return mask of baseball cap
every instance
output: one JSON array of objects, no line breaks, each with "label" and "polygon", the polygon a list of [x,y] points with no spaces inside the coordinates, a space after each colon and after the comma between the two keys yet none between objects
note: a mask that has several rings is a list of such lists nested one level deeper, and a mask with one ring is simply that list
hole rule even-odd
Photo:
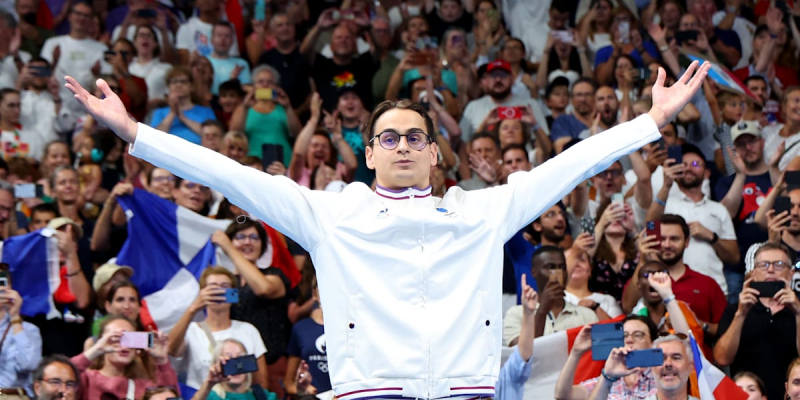
[{"label": "baseball cap", "polygon": [[58,217],[53,219],[48,223],[47,227],[54,230],[57,230],[67,225],[72,225],[73,232],[77,234],[78,239],[82,238],[84,234],[82,227],[71,219],[67,217]]},{"label": "baseball cap", "polygon": [[107,283],[116,272],[121,271],[126,275],[126,278],[130,278],[134,273],[133,269],[127,266],[121,266],[116,264],[116,259],[112,259],[107,263],[102,265],[95,271],[92,284],[93,288],[97,293],[103,285]]},{"label": "baseball cap", "polygon": [[759,122],[751,120],[749,121],[741,121],[735,124],[731,129],[731,139],[733,143],[739,137],[746,134],[752,135],[756,137],[761,137],[761,128]]},{"label": "baseball cap", "polygon": [[567,87],[569,90],[570,82],[568,78],[564,76],[558,76],[551,80],[551,82],[547,85],[546,89],[545,98],[549,97],[549,96],[556,87]]},{"label": "baseball cap", "polygon": [[496,59],[498,60],[493,61],[488,64],[486,72],[490,73],[496,70],[503,70],[509,73],[513,73],[510,65],[507,61],[500,59]]}]

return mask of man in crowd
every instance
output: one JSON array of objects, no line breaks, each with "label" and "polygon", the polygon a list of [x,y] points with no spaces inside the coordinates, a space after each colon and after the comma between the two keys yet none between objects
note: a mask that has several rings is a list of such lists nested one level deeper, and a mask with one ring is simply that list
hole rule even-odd
[{"label": "man in crowd", "polygon": [[39,134],[41,143],[48,143],[54,140],[59,140],[59,132],[65,132],[73,128],[75,120],[62,106],[61,91],[56,78],[52,75],[53,71],[48,61],[38,56],[33,58],[22,70],[18,79],[17,86],[20,90],[20,124]]},{"label": "man in crowd", "polygon": [[470,190],[483,189],[488,187],[497,185],[501,180],[504,180],[502,165],[500,163],[500,154],[499,143],[494,136],[486,133],[478,133],[471,138],[469,142],[469,147],[470,167],[473,172],[472,178],[460,181],[458,186],[466,190]]},{"label": "man in crowd", "polygon": [[215,95],[219,95],[219,88],[220,84],[234,78],[238,79],[242,85],[252,84],[251,73],[248,63],[242,58],[230,55],[231,51],[236,35],[233,25],[226,21],[217,21],[212,26],[212,33],[211,37],[212,49],[211,54],[206,56],[212,65],[214,73],[211,89],[211,93]]},{"label": "man in crowd", "polygon": [[[213,52],[212,37],[213,25],[224,20],[222,12],[222,1],[218,0],[199,0],[194,3],[197,10],[197,14],[192,16],[178,28],[175,40],[175,47],[178,51],[179,61],[179,65],[188,65],[191,53],[196,52],[203,56],[208,56]],[[233,43],[229,51],[229,56],[239,56],[239,46],[235,33],[233,36]]]},{"label": "man in crowd", "polygon": [[[783,245],[774,243],[766,243],[756,251],[752,268],[747,271],[749,278],[745,282],[737,303],[728,305],[720,322],[718,332],[720,337],[714,348],[715,360],[721,365],[731,367],[731,374],[736,374],[743,371],[750,371],[763,379],[767,388],[765,395],[769,398],[783,398],[785,372],[789,365],[798,355],[800,343],[798,324],[800,320],[800,302],[790,285],[793,272],[791,251]],[[770,289],[771,285],[777,286]]]},{"label": "man in crowd", "polygon": [[527,151],[524,145],[516,144],[511,144],[502,149],[502,160],[504,172],[503,175],[507,176],[518,171],[529,171],[532,169],[532,165],[529,160]]},{"label": "man in crowd", "polygon": [[258,60],[258,65],[265,64],[270,65],[279,72],[281,78],[280,83],[281,87],[287,94],[296,113],[303,115],[309,108],[309,103],[311,96],[311,82],[309,65],[306,58],[300,53],[296,33],[296,29],[289,16],[284,13],[275,13],[270,22],[270,30],[275,38],[275,47],[263,53]]},{"label": "man in crowd", "polygon": [[589,129],[593,122],[595,117],[595,93],[597,89],[597,85],[592,78],[579,78],[572,86],[570,95],[573,113],[560,116],[554,120],[551,137],[555,149],[557,153],[561,152],[564,145],[574,139],[578,138],[582,131]]},{"label": "man in crowd", "polygon": [[33,389],[37,400],[74,400],[78,398],[77,393],[79,388],[80,378],[77,368],[71,363],[70,359],[62,355],[54,355],[46,358],[41,361],[35,371],[33,377]]}]

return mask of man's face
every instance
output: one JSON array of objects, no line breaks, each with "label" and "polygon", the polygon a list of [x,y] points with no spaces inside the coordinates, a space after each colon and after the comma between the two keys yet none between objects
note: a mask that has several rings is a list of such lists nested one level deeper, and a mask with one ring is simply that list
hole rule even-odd
[{"label": "man's face", "polygon": [[[760,251],[754,261],[753,281],[758,282],[791,281],[793,274],[790,258],[782,251],[774,249]],[[778,271],[773,264],[779,261],[785,262],[785,267]],[[765,269],[759,267],[759,263],[767,263],[769,266]]]},{"label": "man's face", "polygon": [[316,168],[318,165],[326,163],[330,158],[331,152],[330,139],[321,135],[316,134],[312,136],[309,144],[307,156],[308,162],[310,169]]},{"label": "man's face", "polygon": [[770,32],[765,30],[754,36],[752,44],[753,51],[753,55],[757,57],[760,53],[760,50],[766,45],[770,38]]},{"label": "man's face", "polygon": [[148,191],[162,198],[172,200],[175,179],[174,175],[165,169],[159,168],[155,168],[151,173],[150,183],[148,187]]},{"label": "man's face", "polygon": [[767,87],[765,81],[758,79],[751,79],[747,84],[747,88],[764,104],[767,100]]},{"label": "man's face", "polygon": [[604,85],[603,87],[599,88],[595,94],[595,109],[601,114],[601,122],[605,125],[609,127],[616,124],[617,120],[617,113],[619,108],[619,104],[614,89]]},{"label": "man's face", "polygon": [[666,145],[669,146],[678,145],[678,139],[677,133],[673,124],[668,124],[660,129],[660,134],[661,133]]},{"label": "man's face", "polygon": [[342,117],[343,118],[349,120],[355,120],[360,117],[364,110],[360,97],[355,92],[350,91],[340,95],[338,103],[338,109]]},{"label": "man's face", "polygon": [[173,189],[173,197],[177,205],[182,206],[196,212],[200,212],[204,207],[209,195],[209,189],[200,184],[183,180],[178,187]]},{"label": "man's face", "polygon": [[91,8],[86,3],[78,3],[73,6],[69,16],[70,28],[73,32],[84,36],[89,30],[93,19],[93,13]]},{"label": "man's face", "polygon": [[374,36],[377,40],[377,45],[382,49],[388,49],[390,46],[393,38],[392,35],[391,27],[388,21],[384,19],[376,19],[372,24],[372,31]]},{"label": "man's face", "polygon": [[566,260],[563,252],[549,251],[540,254],[536,254],[533,259],[532,264],[532,273],[537,282],[538,290],[541,293],[550,280],[557,281],[562,288],[566,280],[567,271],[566,266]]},{"label": "man's face", "polygon": [[20,95],[12,92],[5,95],[0,103],[0,117],[7,122],[15,124],[19,123],[19,121],[21,110]]},{"label": "man's face", "polygon": [[225,113],[232,113],[235,109],[244,99],[234,91],[226,91],[220,93],[219,100],[220,106]]},{"label": "man's face", "polygon": [[658,344],[658,348],[662,349],[664,356],[664,363],[658,367],[653,367],[653,371],[657,385],[661,390],[671,392],[676,392],[681,389],[685,390],[690,374],[692,373],[693,367],[686,352],[686,345],[679,341],[669,341]]},{"label": "man's face", "polygon": [[714,0],[693,0],[693,1],[690,7],[689,13],[696,15],[700,20],[707,24],[711,23],[711,19],[713,15],[717,10],[715,5]]},{"label": "man's face", "polygon": [[800,190],[797,189],[789,191],[788,196],[792,204],[792,207],[790,211],[791,219],[790,224],[788,228],[789,233],[795,236],[800,235]]},{"label": "man's face", "polygon": [[595,109],[594,98],[594,92],[590,83],[582,82],[574,85],[572,89],[571,101],[575,112],[580,115],[585,117],[593,113]]},{"label": "man's face", "polygon": [[206,126],[201,128],[201,144],[202,146],[215,151],[219,151],[221,147],[222,138],[223,134],[220,128],[216,126]]},{"label": "man's face", "polygon": [[461,16],[462,12],[461,5],[460,1],[456,0],[442,0],[440,7],[440,15],[442,19],[446,22],[452,22],[456,20]]},{"label": "man's face", "polygon": [[489,138],[480,138],[473,141],[471,147],[472,153],[476,154],[488,162],[491,166],[495,166],[499,159],[499,150],[496,144],[496,142]]},{"label": "man's face", "polygon": [[707,175],[705,167],[705,162],[703,158],[694,153],[687,153],[683,155],[683,161],[685,168],[682,176],[677,180],[681,188],[688,189],[699,187]]},{"label": "man's face", "polygon": [[553,205],[539,218],[539,222],[534,222],[534,230],[539,231],[543,237],[552,243],[558,243],[562,241],[566,234],[566,218],[563,211],[559,205]]},{"label": "man's face", "polygon": [[407,30],[408,36],[409,41],[415,41],[419,37],[422,32],[427,32],[429,28],[427,21],[424,17],[420,16],[415,16],[417,17],[412,17],[409,21]]},{"label": "man's face", "polygon": [[33,212],[31,216],[31,220],[29,224],[30,231],[38,230],[46,227],[49,222],[56,217],[55,213],[48,211],[41,211],[37,212]]},{"label": "man's face", "polygon": [[26,14],[35,13],[37,12],[37,4],[36,0],[17,0],[16,4],[15,9],[18,15],[22,16]]},{"label": "man's face", "polygon": [[79,193],[79,182],[77,172],[73,170],[62,170],[55,176],[55,185],[54,189],[55,197],[60,201],[68,204],[72,204],[77,200]]},{"label": "man's face", "polygon": [[230,27],[220,26],[214,26],[211,39],[213,48],[215,53],[222,54],[228,54],[229,50],[233,43],[233,32]]},{"label": "man's face", "polygon": [[519,171],[531,171],[531,164],[528,159],[526,152],[520,149],[512,149],[505,152],[503,156],[503,165],[505,169],[507,174]]},{"label": "man's face", "polygon": [[429,186],[431,166],[436,165],[438,149],[436,143],[429,143],[421,150],[415,150],[410,147],[406,137],[401,137],[395,148],[390,150],[383,148],[377,136],[385,132],[393,131],[401,135],[417,132],[428,134],[425,122],[422,116],[413,110],[391,109],[382,114],[374,124],[373,130],[376,137],[370,146],[366,146],[365,153],[368,168],[375,170],[377,183],[385,188],[396,189],[407,188],[412,186],[425,187]]},{"label": "man's face", "polygon": [[752,167],[756,166],[762,162],[763,158],[764,141],[763,138],[748,134],[738,136],[734,142],[735,150],[743,159],[743,160],[748,167]]},{"label": "man's face", "polygon": [[569,19],[569,12],[560,12],[552,7],[549,11],[550,18],[548,24],[551,30],[566,30]]},{"label": "man's face", "polygon": [[344,25],[339,25],[333,32],[331,40],[331,49],[334,55],[339,56],[352,56],[355,50],[355,40],[351,31]]},{"label": "man's face", "polygon": [[53,400],[57,399],[64,400],[74,400],[76,397],[76,392],[78,384],[77,378],[70,366],[59,362],[54,362],[44,368],[42,381],[34,382],[34,391],[38,400]]},{"label": "man's face", "polygon": [[661,244],[661,249],[659,253],[659,259],[668,266],[673,266],[682,261],[684,251],[688,244],[687,240],[680,225],[674,224],[665,224],[661,223],[661,235],[662,239]]},{"label": "man's face", "polygon": [[617,161],[604,171],[592,177],[594,186],[600,191],[600,194],[603,199],[610,199],[613,194],[620,193],[625,182],[624,172],[622,167]]},{"label": "man's face", "polygon": [[489,95],[496,100],[502,100],[508,97],[511,92],[511,86],[513,82],[513,76],[507,71],[500,69],[494,69],[493,71],[487,74],[490,80],[489,89]]},{"label": "man's face", "polygon": [[14,211],[14,198],[12,193],[6,190],[0,190],[0,224],[4,224],[8,221],[10,217],[10,213]]},{"label": "man's face", "polygon": [[293,42],[295,38],[295,28],[286,15],[280,15],[273,18],[270,26],[273,33],[275,37],[278,42]]},{"label": "man's face", "polygon": [[559,86],[554,88],[549,95],[546,100],[546,106],[552,110],[564,111],[569,103],[569,94],[567,86]]},{"label": "man's face", "polygon": [[628,320],[623,324],[624,336],[625,334],[624,340],[625,346],[637,350],[647,349],[653,347],[648,325],[643,322],[638,320]]},{"label": "man's face", "polygon": [[680,20],[679,26],[679,30],[683,31],[692,30],[700,30],[700,24],[697,17],[694,14],[688,13],[682,16]]}]

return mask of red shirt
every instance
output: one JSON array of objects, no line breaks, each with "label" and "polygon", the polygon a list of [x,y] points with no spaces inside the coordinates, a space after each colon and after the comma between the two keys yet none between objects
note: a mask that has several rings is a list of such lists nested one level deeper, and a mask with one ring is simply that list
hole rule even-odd
[{"label": "red shirt", "polygon": [[121,90],[120,97],[121,100],[131,115],[138,121],[144,121],[147,113],[147,85],[144,79],[131,75],[130,77],[141,92],[145,94],[145,100],[139,104],[133,104],[126,90],[125,80],[119,80],[120,90]]},{"label": "red shirt", "polygon": [[686,271],[679,279],[673,282],[672,289],[677,299],[687,303],[700,321],[710,323],[719,323],[727,304],[727,300],[719,285],[711,278],[705,275],[692,270],[686,264]]}]

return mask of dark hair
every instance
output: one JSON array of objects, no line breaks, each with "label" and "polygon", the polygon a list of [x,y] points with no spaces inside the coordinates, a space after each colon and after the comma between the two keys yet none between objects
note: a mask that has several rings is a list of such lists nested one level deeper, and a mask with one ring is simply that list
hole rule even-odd
[{"label": "dark hair", "polygon": [[177,388],[172,386],[158,386],[154,387],[147,387],[143,395],[142,400],[150,400],[154,396],[158,394],[169,392],[175,395],[174,397],[178,397],[179,393]]},{"label": "dark hair", "polygon": [[[142,352],[137,354],[131,363],[127,365],[124,372],[124,376],[129,379],[144,378],[151,380],[155,380],[155,362],[148,352]],[[102,337],[108,325],[118,320],[122,320],[126,321],[136,328],[137,324],[124,316],[120,315],[109,315],[101,322],[98,336]],[[91,363],[89,369],[98,370],[102,369],[104,362],[104,357],[99,357]]]},{"label": "dark hair", "polygon": [[260,258],[265,252],[269,243],[266,231],[262,224],[254,219],[246,218],[243,222],[233,221],[226,229],[225,233],[231,241],[235,235],[240,232],[250,228],[255,228],[261,242],[261,251],[259,254]]},{"label": "dark hair", "polygon": [[564,254],[564,250],[556,246],[549,245],[545,245],[538,248],[534,254],[532,258],[532,263],[538,258],[542,256],[547,253],[559,253],[563,255]]},{"label": "dark hair", "polygon": [[235,35],[235,31],[232,25],[227,21],[223,20],[220,20],[212,24],[212,36],[214,31],[215,31],[217,27],[225,27],[231,29]]},{"label": "dark hair", "polygon": [[554,10],[563,13],[571,12],[572,8],[570,7],[569,2],[561,1],[552,1],[551,5],[550,6],[550,10]]},{"label": "dark hair", "polygon": [[386,112],[395,109],[406,110],[410,110],[415,112],[422,116],[425,122],[426,132],[434,143],[436,138],[435,136],[436,132],[431,118],[425,109],[418,103],[405,99],[398,101],[387,100],[379,104],[372,113],[366,125],[366,130],[368,138],[368,146],[373,146],[372,138],[376,135],[374,131],[377,120]]},{"label": "dark hair", "polygon": [[208,119],[201,124],[201,128],[203,128],[211,126],[219,128],[224,134],[224,128],[222,124],[217,120],[213,119]]},{"label": "dark hair", "polygon": [[[743,82],[746,86],[750,81],[753,81],[758,80],[767,84],[767,79],[760,75],[751,75],[744,79]],[[736,375],[738,376],[742,375],[747,376],[743,374],[752,374],[748,372],[743,372],[738,374]]]},{"label": "dark hair", "polygon": [[598,83],[593,78],[589,77],[582,77],[578,79],[572,84],[570,91],[570,96],[572,96],[572,93],[574,89],[577,85],[581,83],[585,83],[589,84],[592,88],[592,93],[596,92],[598,88]]},{"label": "dark hair", "polygon": [[[121,37],[119,38],[113,42],[112,47],[117,44],[119,43],[123,43],[127,45],[131,50],[131,55],[133,56],[137,56],[137,53],[136,48],[132,42],[126,38],[125,37]],[[157,38],[156,36],[156,40],[157,42]]]},{"label": "dark hair", "polygon": [[38,56],[34,56],[36,57],[32,57],[29,61],[28,64],[35,62],[38,63],[45,63],[48,68],[51,66],[50,62],[42,57]]},{"label": "dark hair", "polygon": [[519,150],[524,152],[526,156],[526,160],[527,158],[527,150],[523,144],[512,143],[504,147],[501,151],[501,158],[509,151],[515,150]]},{"label": "dark hair", "polygon": [[46,212],[53,213],[57,218],[59,215],[58,211],[53,203],[43,203],[35,206],[31,209],[30,214],[31,220],[35,213],[48,213]]},{"label": "dark hair", "polygon": [[58,363],[66,365],[70,368],[75,378],[76,382],[80,383],[80,373],[68,357],[60,354],[56,354],[43,358],[37,366],[33,374],[33,381],[36,382],[44,380],[44,370],[49,366],[55,363]]},{"label": "dark hair", "polygon": [[[532,74],[536,72],[535,66],[530,62],[528,61],[526,56],[524,56],[520,62],[520,67],[525,73]],[[509,37],[502,46],[503,51],[506,45],[511,42],[515,42],[519,43],[522,48],[523,55],[527,54],[525,43],[520,39],[516,37]],[[572,59],[570,59],[570,69],[572,69]],[[578,64],[578,68],[580,68],[580,64]],[[577,52],[575,55],[577,56]]]},{"label": "dark hair", "polygon": [[[580,75],[582,75],[583,71],[580,60],[580,57],[575,47],[571,45],[569,56],[567,69],[576,72]],[[550,49],[549,58],[547,68],[547,72],[548,76],[551,72],[561,69],[561,63],[557,54],[555,46]]]},{"label": "dark hair", "polygon": [[[149,186],[152,182],[153,175],[154,171],[158,169],[162,169],[168,172],[174,176],[171,172],[163,168],[157,167],[153,167],[155,168],[151,168],[146,177],[147,181],[147,183]],[[178,179],[177,177],[174,178]]]},{"label": "dark hair", "polygon": [[[140,29],[146,29],[150,31],[154,39],[155,45],[153,49],[153,58],[159,58],[161,49],[160,48],[159,37],[153,27],[149,25],[140,25],[135,29],[134,39],[138,33]],[[164,40],[168,40],[166,37]]]},{"label": "dark hair", "polygon": [[623,320],[623,326],[626,322],[634,320],[639,321],[647,325],[648,329],[650,333],[650,337],[651,341],[657,340],[659,331],[657,325],[653,322],[649,316],[644,316],[633,314],[628,314]]},{"label": "dark hair", "polygon": [[786,245],[782,243],[766,242],[759,247],[756,251],[754,255],[754,260],[761,252],[771,250],[776,250],[784,252],[790,261],[790,263],[794,263],[795,259],[793,254],[794,252],[789,249]]},{"label": "dark hair", "polygon": [[94,143],[93,148],[100,150],[103,154],[103,160],[101,160],[101,164],[114,148],[120,139],[110,130],[106,129],[99,131],[91,136]]},{"label": "dark hair", "polygon": [[[627,54],[620,54],[614,61],[613,66],[613,72],[611,76],[611,80],[614,86],[619,87],[619,83],[616,78],[617,64],[618,60],[622,58],[627,59],[630,64],[632,68],[639,68],[640,66],[638,62],[631,56]],[[643,81],[639,79],[639,81],[634,82],[633,86],[638,93],[641,85]]]},{"label": "dark hair", "polygon": [[[603,236],[597,239],[596,250],[593,260],[594,263],[605,261],[610,264],[614,264],[618,261],[616,252],[611,246],[604,234]],[[626,235],[622,243],[622,248],[625,253],[625,260],[634,260],[638,253],[638,251],[635,238]],[[596,211],[597,218],[599,219],[611,203],[611,199],[606,199],[600,203]]]},{"label": "dark hair", "polygon": [[242,87],[241,82],[237,79],[231,79],[220,84],[218,91],[220,96],[224,93],[228,93],[232,92],[236,94],[236,95],[240,97],[244,97],[246,93]]},{"label": "dark hair", "polygon": [[[468,145],[469,150],[475,142],[480,139],[489,139],[495,146],[497,150],[500,150],[500,145],[499,141],[496,136],[489,133],[484,132],[480,132],[473,135],[470,139]],[[500,126],[499,122],[497,125]]]},{"label": "dark hair", "polygon": [[19,95],[20,93],[19,91],[13,88],[2,88],[4,89],[0,89],[0,103],[4,100],[7,95],[11,94],[15,94]]},{"label": "dark hair", "polygon": [[766,387],[764,381],[758,376],[754,373],[749,371],[742,371],[738,373],[733,377],[734,382],[741,378],[745,378],[744,377],[752,379],[755,382],[758,389],[762,395],[766,395]]},{"label": "dark hair", "polygon": [[[102,304],[99,304],[101,311],[108,312],[105,307],[105,303],[112,303],[117,291],[123,288],[130,288],[134,290],[141,305],[142,296],[137,286],[128,280],[124,280],[120,281],[114,282],[107,289]],[[141,321],[141,315],[138,315],[133,323],[137,330],[141,331],[145,331],[144,325]]]},{"label": "dark hair", "polygon": [[313,291],[316,278],[316,270],[310,257],[306,257],[301,273],[301,281],[296,285],[297,294],[297,298],[296,300],[298,305],[302,304],[309,300],[313,297]]},{"label": "dark hair", "polygon": [[678,215],[672,214],[664,214],[660,219],[661,225],[679,225],[684,235],[684,239],[688,240],[690,236],[689,227],[684,218]]},{"label": "dark hair", "polygon": [[705,161],[706,164],[707,162],[706,158],[705,156],[701,150],[696,146],[690,143],[685,143],[681,145],[682,155],[691,154],[695,154]]}]

